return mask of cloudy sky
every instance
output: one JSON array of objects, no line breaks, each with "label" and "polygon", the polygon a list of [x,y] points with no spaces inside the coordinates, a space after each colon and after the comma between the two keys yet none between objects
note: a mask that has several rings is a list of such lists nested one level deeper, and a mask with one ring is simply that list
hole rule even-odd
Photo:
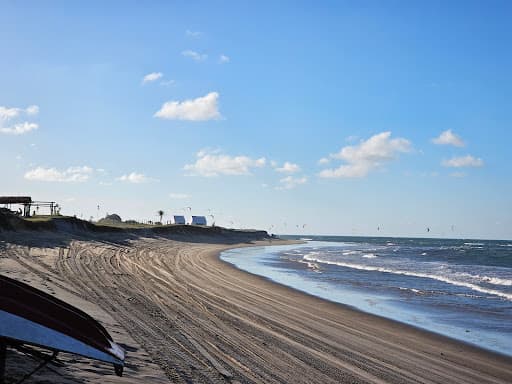
[{"label": "cloudy sky", "polygon": [[423,236],[427,235],[453,237],[512,238],[512,107],[511,2],[414,1],[264,2],[110,2],[2,1],[0,16],[0,194],[31,195],[34,199],[60,201],[64,213],[86,218],[116,212],[124,218],[156,220],[156,210],[179,214],[191,206],[193,214],[214,214],[217,224],[268,229],[276,233]]}]

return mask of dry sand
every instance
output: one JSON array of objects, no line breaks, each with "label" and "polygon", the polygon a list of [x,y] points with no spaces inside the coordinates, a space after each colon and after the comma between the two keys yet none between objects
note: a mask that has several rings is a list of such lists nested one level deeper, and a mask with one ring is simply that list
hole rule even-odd
[{"label": "dry sand", "polygon": [[[233,246],[234,239],[198,236],[136,237],[127,240],[119,235],[73,236],[47,232],[4,232],[0,237],[0,273],[24,281],[53,294],[88,312],[105,326],[117,342],[125,346],[128,352],[124,377],[115,377],[111,366],[67,354],[60,355],[64,366],[44,368],[30,382],[67,383],[382,383],[512,383],[512,358],[501,356],[436,335],[306,295],[238,270],[218,259],[218,252]],[[10,381],[28,371],[37,362],[9,349],[7,369]]]}]

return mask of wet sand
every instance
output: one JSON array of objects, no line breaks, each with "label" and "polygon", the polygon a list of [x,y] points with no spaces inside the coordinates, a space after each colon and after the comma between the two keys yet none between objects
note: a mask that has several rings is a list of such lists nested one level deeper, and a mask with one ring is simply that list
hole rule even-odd
[{"label": "wet sand", "polygon": [[[101,321],[117,342],[123,344],[128,352],[124,377],[117,378],[109,365],[62,353],[63,367],[44,368],[29,382],[77,383],[388,383],[512,383],[512,358],[499,355],[440,336],[310,296],[236,269],[218,258],[219,252],[227,248],[250,245],[234,238],[194,235],[122,238],[119,234],[68,237],[54,233],[0,232],[0,273],[27,282],[77,306]],[[10,380],[29,370],[36,362],[9,349],[7,370]]]}]

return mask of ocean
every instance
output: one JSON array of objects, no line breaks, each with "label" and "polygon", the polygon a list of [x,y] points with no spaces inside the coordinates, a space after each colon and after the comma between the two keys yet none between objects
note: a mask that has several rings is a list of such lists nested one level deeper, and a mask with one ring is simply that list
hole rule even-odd
[{"label": "ocean", "polygon": [[512,356],[512,241],[467,240],[400,238],[321,236],[311,236],[305,244],[269,246],[228,250],[221,254],[221,258],[241,269],[322,298],[352,306],[360,310],[399,321],[504,354]]}]

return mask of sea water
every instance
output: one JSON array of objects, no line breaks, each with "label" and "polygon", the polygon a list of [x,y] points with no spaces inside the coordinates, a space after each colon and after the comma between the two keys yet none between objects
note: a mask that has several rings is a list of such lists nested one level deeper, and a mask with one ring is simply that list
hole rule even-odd
[{"label": "sea water", "polygon": [[221,258],[246,271],[266,277],[274,281],[322,298],[349,305],[364,311],[403,322],[508,355],[512,355],[512,241],[462,240],[395,238],[345,237],[312,237],[312,241],[299,245],[271,246],[235,249],[223,252]]}]

